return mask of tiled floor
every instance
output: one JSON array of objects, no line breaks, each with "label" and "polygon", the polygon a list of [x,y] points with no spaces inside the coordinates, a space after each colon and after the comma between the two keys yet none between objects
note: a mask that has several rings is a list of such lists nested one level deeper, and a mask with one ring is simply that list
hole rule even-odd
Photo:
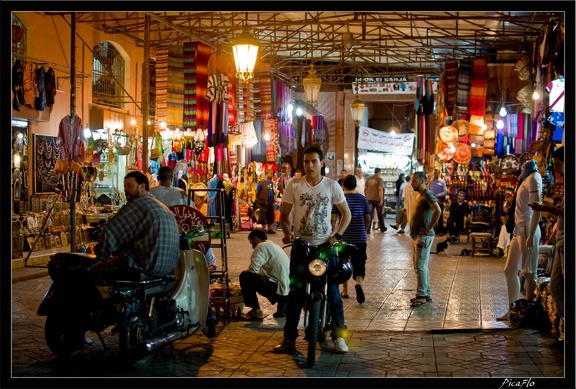
[{"label": "tiled floor", "polygon": [[[552,377],[566,386],[553,387],[574,387],[573,369],[564,370],[564,353],[550,348],[554,339],[548,334],[529,329],[510,329],[509,323],[494,320],[507,309],[506,289],[503,272],[504,259],[493,257],[472,257],[456,255],[469,246],[465,241],[448,247],[448,254],[431,254],[430,271],[433,302],[415,308],[409,307],[409,299],[415,295],[416,280],[412,265],[410,237],[401,235],[389,228],[386,233],[372,233],[369,239],[366,278],[364,285],[366,300],[364,304],[357,304],[353,283],[349,285],[350,299],[344,299],[349,353],[341,355],[317,350],[317,363],[312,369],[298,366],[305,358],[306,342],[299,336],[296,355],[280,355],[270,352],[281,337],[285,319],[276,319],[272,315],[276,308],[260,297],[261,307],[266,316],[263,322],[245,322],[233,321],[226,326],[219,325],[216,338],[210,340],[197,333],[176,342],[173,355],[170,349],[163,349],[150,367],[143,371],[129,371],[119,368],[117,338],[107,331],[103,335],[110,349],[106,351],[98,341],[78,352],[70,359],[55,358],[48,350],[43,339],[44,317],[36,316],[36,308],[51,280],[43,274],[40,278],[14,283],[12,289],[12,372],[14,377],[24,378],[31,377],[183,377],[260,378],[250,385],[276,386],[278,382],[262,380],[267,377],[338,377],[385,377],[389,378],[474,377],[475,387],[481,387],[477,378],[492,378],[486,387],[501,387],[506,379],[517,377],[514,384],[524,378]],[[228,242],[229,278],[237,283],[239,272],[247,268],[252,250],[247,240],[248,231],[233,232]],[[446,387],[463,387],[461,382],[450,380],[441,384]],[[30,269],[13,270],[14,277],[34,271]],[[268,236],[273,241],[281,244],[281,233]],[[437,386],[438,382],[420,382],[418,387]],[[573,345],[569,351],[568,360],[573,361]],[[376,387],[390,386],[389,382]],[[543,384],[535,387],[551,387]]]}]

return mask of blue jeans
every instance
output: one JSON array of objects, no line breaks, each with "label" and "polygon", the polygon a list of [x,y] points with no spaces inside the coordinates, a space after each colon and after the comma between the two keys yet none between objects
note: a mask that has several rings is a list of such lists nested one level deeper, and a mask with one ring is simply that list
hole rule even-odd
[{"label": "blue jeans", "polygon": [[[305,246],[295,244],[292,248],[291,252],[290,267],[290,290],[287,304],[286,321],[284,328],[284,338],[295,339],[298,337],[298,325],[301,313],[304,306],[306,295],[305,286],[308,273],[308,264],[310,260],[314,255],[314,249],[307,255]],[[343,337],[345,332],[343,303],[341,297],[338,284],[329,283],[328,288],[328,294],[327,298],[331,315],[332,331],[332,339]]]},{"label": "blue jeans", "polygon": [[403,206],[402,200],[399,196],[395,196],[396,203],[395,210],[395,216],[398,217],[400,210]]},{"label": "blue jeans", "polygon": [[413,263],[417,278],[417,296],[431,296],[429,273],[429,267],[428,269],[431,246],[434,239],[434,235],[417,235],[411,236],[413,247]]}]

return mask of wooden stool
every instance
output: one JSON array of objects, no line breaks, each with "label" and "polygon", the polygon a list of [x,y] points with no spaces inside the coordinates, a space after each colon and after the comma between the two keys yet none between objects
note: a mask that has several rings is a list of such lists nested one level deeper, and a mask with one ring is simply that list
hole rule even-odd
[{"label": "wooden stool", "polygon": [[[469,234],[469,237],[472,241],[472,257],[477,256],[492,256],[492,234],[487,232],[486,233],[480,232],[474,232]],[[483,247],[485,242],[489,243],[487,249]]]}]

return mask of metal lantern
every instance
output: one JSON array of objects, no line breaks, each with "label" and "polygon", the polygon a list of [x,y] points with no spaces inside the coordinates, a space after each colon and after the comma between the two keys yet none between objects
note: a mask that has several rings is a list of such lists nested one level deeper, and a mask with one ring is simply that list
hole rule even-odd
[{"label": "metal lantern", "polygon": [[245,84],[250,79],[254,77],[254,69],[257,58],[260,42],[257,38],[252,35],[248,26],[244,26],[241,35],[234,41],[233,48],[233,52],[236,69],[236,77],[241,79]]},{"label": "metal lantern", "polygon": [[309,70],[309,75],[303,79],[303,82],[306,102],[314,107],[318,105],[319,95],[322,83],[320,77],[317,76],[312,63]]}]

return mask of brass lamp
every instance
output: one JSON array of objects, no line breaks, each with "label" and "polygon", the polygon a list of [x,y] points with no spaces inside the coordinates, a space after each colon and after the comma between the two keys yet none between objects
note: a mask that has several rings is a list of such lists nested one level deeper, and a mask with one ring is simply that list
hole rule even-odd
[{"label": "brass lamp", "polygon": [[260,41],[251,34],[249,27],[245,25],[241,34],[234,42],[233,47],[233,52],[236,69],[236,77],[241,79],[245,84],[250,79],[254,77],[254,72],[253,74],[259,48]]},{"label": "brass lamp", "polygon": [[351,107],[351,111],[352,117],[355,123],[355,125],[357,128],[362,120],[365,106],[365,104],[359,99],[359,95],[357,94],[354,101],[352,102]]},{"label": "brass lamp", "polygon": [[359,133],[359,126],[362,120],[364,111],[365,105],[359,98],[357,93],[355,99],[351,105],[351,109],[352,119],[354,120],[355,128],[355,138],[356,142],[355,147],[355,167],[359,167],[358,147]]},{"label": "brass lamp", "polygon": [[319,95],[322,82],[321,81],[320,77],[317,76],[312,63],[308,72],[310,74],[302,80],[303,82],[306,102],[315,107],[318,105]]}]

